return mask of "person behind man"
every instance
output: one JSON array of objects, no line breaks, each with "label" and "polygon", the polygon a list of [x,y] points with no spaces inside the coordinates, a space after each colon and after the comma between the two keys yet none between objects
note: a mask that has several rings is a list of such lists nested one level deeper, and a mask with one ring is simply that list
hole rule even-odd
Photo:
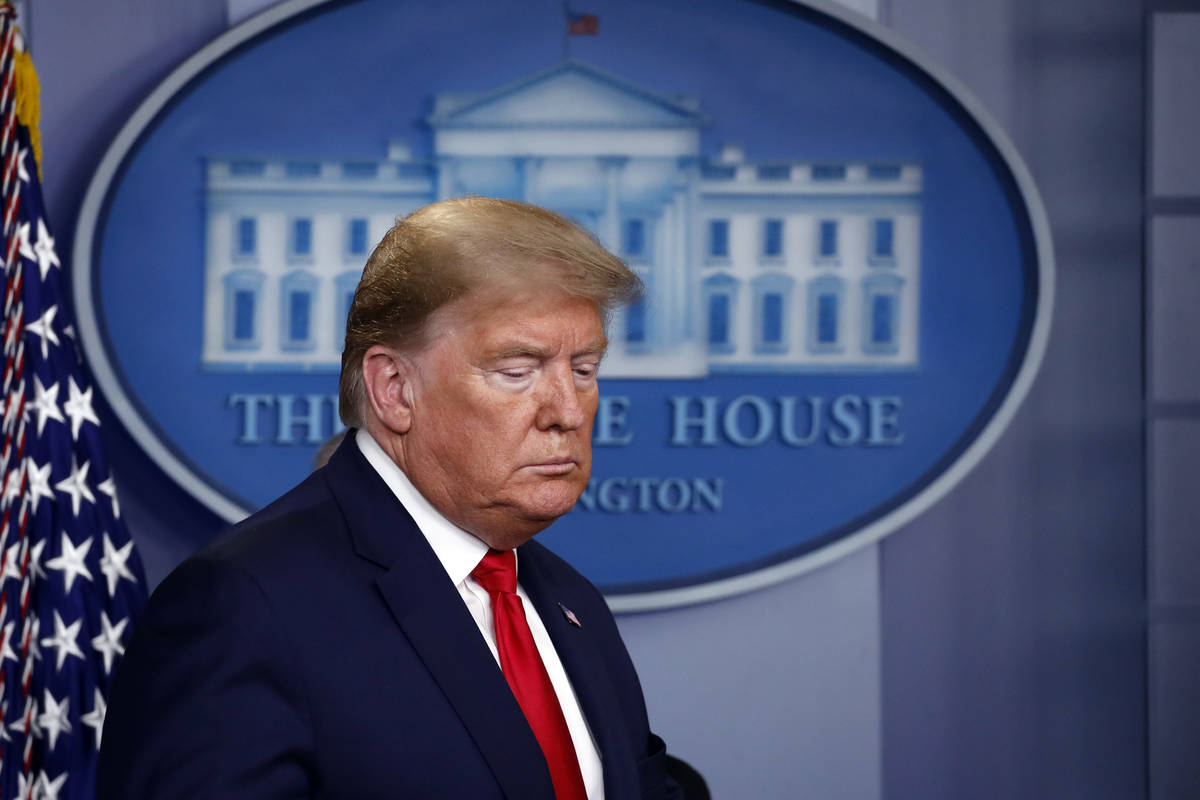
[{"label": "person behind man", "polygon": [[637,277],[581,229],[557,215],[527,204],[477,197],[438,202],[399,220],[370,256],[349,312],[340,383],[340,416],[351,430],[325,467],[177,568],[153,594],[112,688],[98,772],[99,798],[452,798],[528,800],[618,800],[676,796],[677,788],[666,776],[664,743],[651,732],[637,676],[601,594],[573,569],[531,538],[572,508],[590,478],[592,420],[598,404],[597,371],[606,346],[604,323],[609,312],[641,291]]}]

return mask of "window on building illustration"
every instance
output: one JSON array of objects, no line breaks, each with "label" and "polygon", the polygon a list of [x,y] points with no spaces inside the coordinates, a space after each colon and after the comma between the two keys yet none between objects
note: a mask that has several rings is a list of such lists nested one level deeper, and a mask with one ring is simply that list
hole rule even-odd
[{"label": "window on building illustration", "polygon": [[315,347],[313,316],[316,303],[317,278],[309,272],[298,270],[284,276],[281,282],[280,336],[282,348],[286,350],[306,350]]},{"label": "window on building illustration", "polygon": [[753,279],[754,306],[755,318],[753,326],[754,334],[754,349],[756,353],[780,353],[788,350],[788,311],[794,288],[794,278],[779,272],[766,272]]},{"label": "window on building illustration", "polygon": [[251,217],[238,218],[236,225],[234,253],[236,257],[246,258],[256,255],[257,249],[257,220]]},{"label": "window on building illustration", "polygon": [[766,181],[785,181],[791,179],[791,166],[786,163],[781,165],[762,165],[758,166],[756,171],[758,179]]},{"label": "window on building illustration", "polygon": [[368,220],[364,218],[353,218],[348,222],[347,241],[347,251],[350,256],[366,256],[368,249]]},{"label": "window on building illustration", "polygon": [[320,176],[320,163],[313,161],[292,161],[285,164],[285,173],[288,178],[315,178]]},{"label": "window on building illustration", "polygon": [[873,180],[898,180],[901,176],[901,166],[894,164],[872,164],[868,166],[868,179]]},{"label": "window on building illustration", "polygon": [[264,279],[262,273],[255,269],[238,269],[223,278],[225,299],[224,310],[224,344],[226,349],[235,351],[257,349],[260,345],[260,326],[259,317],[261,301],[261,292]]},{"label": "window on building illustration", "polygon": [[707,332],[706,337],[708,349],[711,353],[732,353],[738,348],[735,339],[735,322],[734,317],[740,282],[728,274],[716,274],[705,279],[703,284],[705,319]]},{"label": "window on building illustration", "polygon": [[645,220],[641,218],[630,218],[625,220],[623,232],[622,251],[626,257],[639,259],[646,257],[646,227]]},{"label": "window on building illustration", "polygon": [[768,259],[777,259],[783,257],[784,243],[784,224],[782,219],[765,219],[763,227],[763,240],[762,255]]},{"label": "window on building illustration", "polygon": [[767,293],[762,296],[761,338],[763,345],[778,345],[783,343],[783,296],[778,293]]},{"label": "window on building illustration", "polygon": [[709,221],[708,240],[708,255],[715,259],[727,259],[730,253],[729,230],[729,221],[725,219],[715,219]]},{"label": "window on building illustration", "polygon": [[890,345],[894,338],[895,304],[897,299],[893,296],[880,294],[871,298],[870,319],[870,342],[872,346]]},{"label": "window on building illustration", "polygon": [[872,354],[888,354],[895,353],[899,350],[900,296],[904,280],[891,272],[875,272],[863,280],[864,307],[863,311],[864,323],[862,333],[863,339],[862,346],[865,353]]},{"label": "window on building illustration", "polygon": [[395,171],[396,177],[403,179],[418,178],[424,179],[432,176],[432,169],[429,165],[418,162],[417,163],[403,162],[396,164]]},{"label": "window on building illustration", "polygon": [[297,218],[292,221],[290,241],[290,255],[297,258],[307,258],[312,256],[313,236],[313,227],[311,218]]},{"label": "window on building illustration", "polygon": [[730,344],[731,296],[727,293],[714,293],[709,298],[708,321],[708,344],[713,347],[722,347]]},{"label": "window on building illustration", "polygon": [[886,218],[872,220],[871,239],[871,262],[876,263],[890,263],[894,261],[894,220]]},{"label": "window on building illustration", "polygon": [[647,338],[645,300],[640,300],[626,308],[625,325],[625,340],[631,345],[644,345]]},{"label": "window on building illustration", "polygon": [[823,164],[812,166],[812,179],[819,181],[843,180],[846,176],[846,166],[838,164]]},{"label": "window on building illustration", "polygon": [[233,337],[236,342],[249,342],[255,340],[255,314],[257,293],[250,289],[240,289],[234,291],[233,296],[234,302]]},{"label": "window on building illustration", "polygon": [[817,342],[822,345],[833,344],[837,342],[838,318],[838,296],[833,293],[822,293],[818,298]]},{"label": "window on building illustration", "polygon": [[701,177],[707,180],[730,180],[735,178],[737,170],[736,166],[719,164],[713,164],[705,163],[701,169]]},{"label": "window on building illustration", "polygon": [[336,276],[334,280],[337,300],[336,307],[336,316],[334,322],[334,339],[339,349],[343,348],[348,314],[354,297],[354,293],[361,275],[361,271],[346,271]]},{"label": "window on building illustration", "polygon": [[373,178],[377,175],[378,169],[378,164],[374,162],[345,162],[342,166],[342,170],[344,177],[352,179],[366,179]]},{"label": "window on building illustration", "polygon": [[841,324],[843,293],[843,281],[839,278],[827,275],[810,282],[808,292],[808,347],[814,352],[840,351],[842,344],[841,339],[842,335]]},{"label": "window on building illustration", "polygon": [[817,247],[817,256],[819,260],[830,261],[835,260],[838,255],[838,221],[829,219],[819,220],[818,226]]},{"label": "window on building illustration", "polygon": [[310,338],[310,333],[312,294],[304,291],[294,291],[288,294],[290,307],[288,316],[289,320],[288,339],[293,342],[304,342]]},{"label": "window on building illustration", "polygon": [[257,160],[248,160],[244,159],[231,161],[229,165],[229,171],[232,176],[239,177],[251,177],[260,176],[265,173],[265,162]]}]

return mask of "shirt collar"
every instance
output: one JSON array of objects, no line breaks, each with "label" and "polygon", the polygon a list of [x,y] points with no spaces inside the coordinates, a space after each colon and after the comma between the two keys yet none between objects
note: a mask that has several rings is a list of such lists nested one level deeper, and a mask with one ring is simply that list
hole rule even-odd
[{"label": "shirt collar", "polygon": [[416,523],[455,586],[465,581],[489,549],[483,541],[447,520],[415,487],[404,472],[399,468],[365,429],[358,429],[354,441],[366,459],[388,486]]}]

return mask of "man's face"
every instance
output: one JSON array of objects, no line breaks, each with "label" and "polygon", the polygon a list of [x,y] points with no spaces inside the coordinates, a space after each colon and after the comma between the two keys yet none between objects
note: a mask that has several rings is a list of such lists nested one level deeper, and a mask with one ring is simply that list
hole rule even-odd
[{"label": "man's face", "polygon": [[596,373],[606,345],[601,316],[595,304],[553,288],[522,291],[499,303],[485,292],[472,293],[438,310],[429,320],[429,345],[412,360],[416,372],[412,384],[412,423],[399,448],[401,467],[425,497],[449,519],[499,550],[516,547],[571,509],[588,482],[591,464],[591,429],[598,402]]}]

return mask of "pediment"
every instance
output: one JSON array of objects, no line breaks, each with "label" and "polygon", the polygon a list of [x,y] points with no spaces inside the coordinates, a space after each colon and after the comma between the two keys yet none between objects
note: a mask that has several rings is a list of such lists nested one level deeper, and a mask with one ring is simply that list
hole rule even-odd
[{"label": "pediment", "polygon": [[435,99],[435,107],[427,122],[435,128],[544,127],[698,127],[705,122],[694,101],[658,95],[579,62],[568,61],[491,91],[473,95],[438,95]]}]

